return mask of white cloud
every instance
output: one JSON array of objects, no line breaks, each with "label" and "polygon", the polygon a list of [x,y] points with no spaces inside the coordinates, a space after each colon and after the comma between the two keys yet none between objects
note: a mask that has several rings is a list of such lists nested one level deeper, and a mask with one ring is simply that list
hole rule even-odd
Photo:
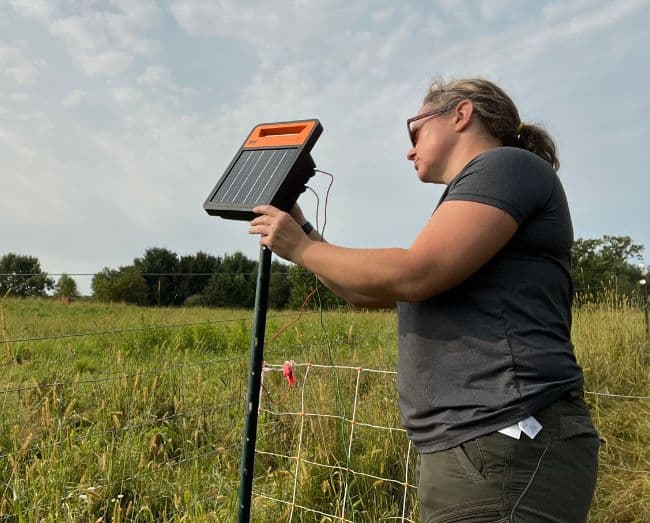
[{"label": "white cloud", "polygon": [[142,96],[141,92],[137,89],[130,87],[119,87],[111,89],[111,92],[114,100],[119,104],[127,104],[135,102],[140,100]]},{"label": "white cloud", "polygon": [[11,4],[14,10],[24,16],[40,18],[48,18],[56,9],[57,0],[11,0]]},{"label": "white cloud", "polygon": [[62,104],[67,107],[77,107],[81,105],[82,101],[86,98],[87,94],[84,90],[74,89],[62,100]]},{"label": "white cloud", "polygon": [[433,26],[440,28],[442,24],[423,16],[412,6],[383,1],[367,5],[339,0],[328,2],[305,0],[288,3],[276,0],[269,2],[256,1],[243,4],[233,0],[209,1],[171,0],[170,10],[180,25],[191,35],[217,36],[247,44],[256,52],[260,65],[256,74],[268,77],[289,64],[304,63],[305,75],[319,83],[323,77],[335,82],[342,78],[354,86],[358,77],[371,82],[384,80],[396,64],[416,63],[421,56],[430,52],[430,47],[421,47],[418,38]]},{"label": "white cloud", "polygon": [[624,3],[605,3],[598,5],[590,4],[581,10],[574,7],[567,11],[567,16],[561,17],[555,10],[553,16],[558,17],[545,23],[531,20],[500,32],[479,33],[473,38],[462,40],[435,53],[434,62],[438,69],[452,72],[479,71],[483,74],[493,75],[498,71],[502,74],[513,71],[512,65],[525,66],[541,54],[565,45],[568,40],[574,42],[578,38],[583,39],[597,35],[609,26],[613,26],[649,2],[645,0],[632,0]]},{"label": "white cloud", "polygon": [[16,139],[15,134],[10,129],[6,128],[0,127],[0,143],[10,144],[14,143]]},{"label": "white cloud", "polygon": [[158,13],[156,5],[151,2],[144,3],[136,2],[119,2],[115,0],[111,5],[112,9],[85,11],[77,14],[56,19],[50,25],[50,31],[53,35],[63,38],[68,44],[70,54],[87,75],[99,75],[114,76],[124,72],[128,67],[132,65],[137,57],[150,57],[158,52],[159,46],[156,41],[144,35],[156,23]]},{"label": "white cloud", "polygon": [[475,8],[466,2],[460,2],[456,0],[438,0],[437,5],[448,19],[452,21],[455,25],[468,26],[475,18]]},{"label": "white cloud", "polygon": [[188,87],[180,87],[180,92],[183,96],[188,97],[196,96],[199,94],[199,90],[194,88]]},{"label": "white cloud", "polygon": [[[178,0],[171,0],[170,5],[170,10],[182,27],[192,35],[210,35],[235,36],[239,28],[248,23],[258,24],[261,30],[268,26],[277,24],[278,16],[272,7],[261,12],[253,6],[245,6],[233,0],[206,1]],[[240,33],[243,38],[248,39],[253,35]]]},{"label": "white cloud", "polygon": [[572,0],[570,3],[565,0],[558,1],[553,1],[545,4],[542,9],[543,18],[549,19],[564,18],[568,16],[574,15],[579,12],[594,6],[594,0]]},{"label": "white cloud", "polygon": [[6,44],[0,41],[0,74],[9,77],[18,85],[24,85],[33,83],[38,75],[38,71],[42,64],[41,61],[28,59],[20,48],[12,45]]},{"label": "white cloud", "polygon": [[35,110],[29,111],[17,114],[18,119],[31,125],[33,124],[44,125],[48,125],[49,121],[47,115],[41,111]]},{"label": "white cloud", "polygon": [[170,72],[168,68],[160,65],[150,65],[145,70],[137,79],[137,83],[144,85],[165,86],[171,84],[170,76]]},{"label": "white cloud", "polygon": [[199,92],[196,88],[181,86],[172,80],[170,69],[165,66],[159,65],[149,65],[136,79],[137,84],[165,97],[171,103],[177,106],[182,105],[186,99],[197,96]]},{"label": "white cloud", "polygon": [[91,75],[98,74],[115,75],[124,71],[133,62],[133,55],[120,49],[116,50],[112,49],[110,38],[102,21],[95,17],[75,16],[54,21],[50,26],[50,30],[53,35],[62,37],[68,42],[70,51],[73,57],[85,72]]},{"label": "white cloud", "polygon": [[111,3],[117,7],[129,21],[132,25],[149,28],[160,15],[160,9],[156,0],[140,0],[136,1],[130,0],[111,0]]},{"label": "white cloud", "polygon": [[6,97],[11,101],[21,103],[30,101],[32,98],[31,94],[25,93],[16,92],[6,95]]},{"label": "white cloud", "polygon": [[[368,14],[365,6],[344,0],[332,0],[325,2],[314,0],[302,0],[289,3],[281,0],[264,1],[258,0],[244,4],[235,0],[170,0],[170,10],[180,25],[191,35],[207,35],[234,38],[251,44],[262,59],[268,61],[283,60],[309,53],[315,44],[323,45],[328,40],[335,38],[340,39],[342,35]],[[375,10],[381,10],[382,6],[379,2]]]},{"label": "white cloud", "polygon": [[648,5],[648,0],[629,0],[625,2],[617,2],[604,4],[601,9],[590,8],[586,11],[570,19],[566,27],[568,33],[565,37],[574,37],[579,36],[585,33],[596,31],[616,24],[622,19],[638,10],[642,7]]},{"label": "white cloud", "polygon": [[487,20],[493,20],[503,12],[508,6],[508,0],[481,0],[479,5],[479,9],[483,17]]},{"label": "white cloud", "polygon": [[6,145],[12,153],[20,155],[25,159],[32,160],[36,157],[36,153],[23,138],[20,133],[13,129],[6,127],[0,127],[0,145]]},{"label": "white cloud", "polygon": [[371,16],[373,23],[383,23],[389,20],[395,13],[395,9],[392,7],[387,7],[373,12]]}]

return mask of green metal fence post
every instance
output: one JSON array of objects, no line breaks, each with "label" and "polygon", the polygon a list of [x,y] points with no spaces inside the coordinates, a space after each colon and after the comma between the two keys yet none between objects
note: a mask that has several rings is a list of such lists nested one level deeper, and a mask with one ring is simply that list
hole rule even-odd
[{"label": "green metal fence post", "polygon": [[250,519],[253,476],[260,390],[263,359],[263,353],[271,264],[271,251],[265,247],[261,247],[258,268],[254,320],[251,342],[251,349],[248,382],[247,409],[240,472],[240,480],[238,514],[238,523],[248,523]]}]

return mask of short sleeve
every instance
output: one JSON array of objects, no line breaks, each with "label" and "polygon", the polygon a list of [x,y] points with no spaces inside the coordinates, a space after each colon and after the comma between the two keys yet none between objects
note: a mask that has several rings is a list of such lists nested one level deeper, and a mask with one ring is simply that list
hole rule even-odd
[{"label": "short sleeve", "polygon": [[470,162],[451,183],[443,201],[454,200],[474,201],[494,206],[510,214],[520,226],[529,218],[542,209],[552,193],[557,175],[548,163],[534,154],[524,150],[510,147],[500,147],[483,153]]}]

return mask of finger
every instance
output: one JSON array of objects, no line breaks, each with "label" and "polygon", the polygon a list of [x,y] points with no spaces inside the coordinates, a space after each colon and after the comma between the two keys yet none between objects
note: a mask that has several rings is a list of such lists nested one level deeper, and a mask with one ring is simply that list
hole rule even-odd
[{"label": "finger", "polygon": [[273,216],[277,215],[277,214],[283,212],[277,208],[271,205],[259,205],[261,206],[256,206],[252,211],[258,214]]},{"label": "finger", "polygon": [[270,224],[270,218],[265,215],[264,215],[256,217],[249,223],[252,225]]},{"label": "finger", "polygon": [[270,232],[270,227],[266,225],[258,225],[256,226],[252,226],[248,229],[248,233],[251,234],[260,234],[265,236],[269,234]]}]

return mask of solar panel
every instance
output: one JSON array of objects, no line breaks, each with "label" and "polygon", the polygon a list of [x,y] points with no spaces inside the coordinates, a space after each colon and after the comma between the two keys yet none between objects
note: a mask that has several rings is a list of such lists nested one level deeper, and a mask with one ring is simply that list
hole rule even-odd
[{"label": "solar panel", "polygon": [[270,123],[257,125],[251,132],[204,203],[204,208],[208,214],[236,220],[252,220],[255,216],[252,210],[257,205],[270,204],[289,212],[299,196],[305,189],[305,184],[314,173],[315,164],[310,154],[311,149],[322,132],[322,126],[317,119]]}]

